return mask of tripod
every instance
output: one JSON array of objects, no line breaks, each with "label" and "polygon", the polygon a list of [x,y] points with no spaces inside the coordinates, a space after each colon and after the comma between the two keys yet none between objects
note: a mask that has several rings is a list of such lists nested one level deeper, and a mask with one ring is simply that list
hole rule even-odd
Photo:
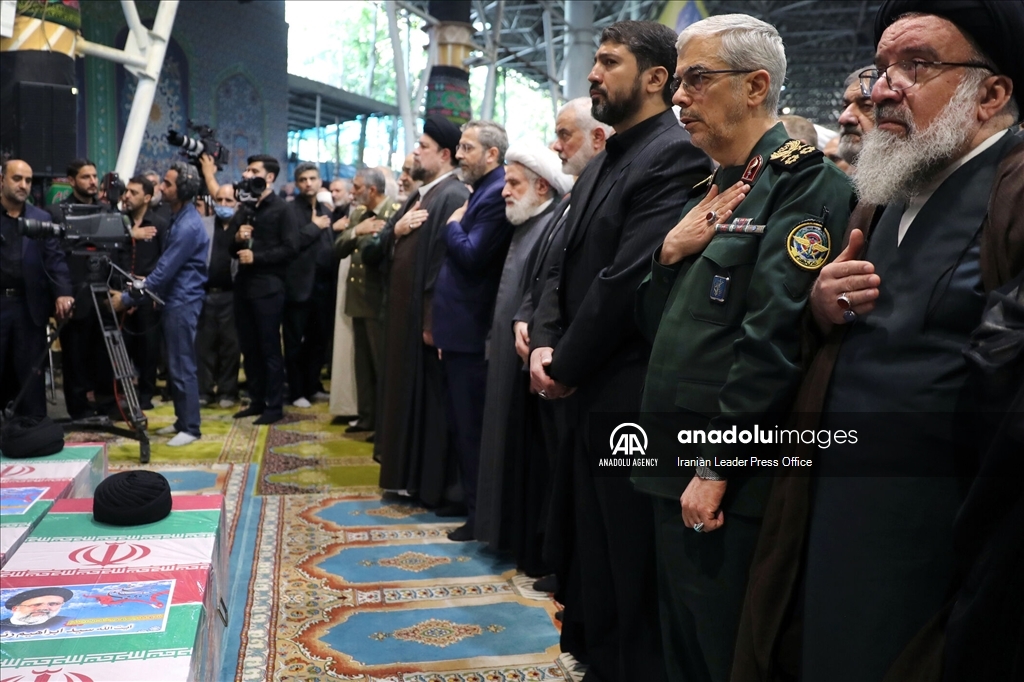
[{"label": "tripod", "polygon": [[[113,371],[116,395],[124,395],[127,411],[123,415],[130,428],[117,427],[106,415],[76,420],[57,420],[66,432],[76,430],[107,432],[137,440],[140,445],[140,463],[145,464],[150,462],[150,444],[147,432],[148,420],[141,409],[132,379],[137,375],[127,351],[121,331],[114,313],[109,285],[105,281],[89,283],[90,294],[103,337],[108,357]],[[124,276],[134,289],[143,293],[158,303],[163,304],[161,299],[143,286],[141,282],[115,264],[104,254],[90,251],[72,252],[72,256],[89,258],[89,269],[94,272],[104,265]],[[42,378],[40,374],[43,363],[47,360],[51,346],[68,320],[63,320],[47,339],[43,353],[33,367],[32,376]],[[8,418],[13,415],[28,387],[26,383],[6,411]],[[110,310],[110,315],[104,317],[104,300],[106,310]]]}]

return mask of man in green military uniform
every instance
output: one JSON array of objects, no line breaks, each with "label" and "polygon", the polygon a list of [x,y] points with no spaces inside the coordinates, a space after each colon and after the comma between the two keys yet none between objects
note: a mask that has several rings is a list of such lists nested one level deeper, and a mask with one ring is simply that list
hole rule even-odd
[{"label": "man in green military uniform", "polygon": [[353,327],[358,419],[346,432],[371,432],[375,430],[376,389],[381,337],[381,314],[383,303],[383,290],[382,275],[377,267],[364,265],[360,251],[382,228],[387,220],[402,206],[385,195],[385,179],[382,172],[374,168],[360,170],[352,182],[352,197],[359,204],[350,216],[349,227],[341,232],[335,242],[335,251],[339,258],[352,256],[346,284],[344,313],[353,319]]},{"label": "man in green military uniform", "polygon": [[[792,404],[801,376],[800,328],[810,289],[821,268],[839,253],[854,196],[845,175],[814,148],[789,138],[775,114],[787,64],[782,41],[775,27],[745,15],[723,15],[696,22],[679,35],[675,103],[694,144],[721,165],[716,174],[695,188],[682,220],[669,232],[653,259],[652,272],[638,291],[637,322],[653,344],[643,397],[643,420],[656,428],[688,423],[712,429],[751,429],[757,424],[773,426]],[[633,476],[636,489],[654,495],[659,597],[667,669],[670,680],[728,680],[747,574],[771,478],[728,473],[700,466],[677,478]],[[711,460],[752,454],[743,444],[706,444],[670,454]],[[755,455],[772,454],[760,445]]]}]

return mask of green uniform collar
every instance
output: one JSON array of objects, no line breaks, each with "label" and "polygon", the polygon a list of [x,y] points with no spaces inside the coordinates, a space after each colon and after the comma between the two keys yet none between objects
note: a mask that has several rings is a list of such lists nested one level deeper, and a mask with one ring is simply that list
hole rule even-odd
[{"label": "green uniform collar", "polygon": [[716,174],[714,184],[722,191],[736,183],[743,177],[745,171],[756,157],[761,156],[761,161],[755,181],[761,177],[772,153],[779,149],[790,137],[780,121],[766,132],[759,140],[749,155],[746,164],[720,168]]}]

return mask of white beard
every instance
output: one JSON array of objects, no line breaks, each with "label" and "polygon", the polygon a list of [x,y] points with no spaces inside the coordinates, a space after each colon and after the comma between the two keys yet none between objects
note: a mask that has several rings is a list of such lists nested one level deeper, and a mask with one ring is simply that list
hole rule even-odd
[{"label": "white beard", "polygon": [[876,120],[884,118],[897,118],[907,125],[906,137],[876,128],[865,134],[861,151],[857,161],[857,171],[853,178],[859,199],[870,204],[885,205],[907,200],[921,191],[936,175],[959,156],[975,130],[978,81],[969,75],[960,84],[949,102],[928,128],[916,130],[909,110],[901,106],[883,105],[876,112]]},{"label": "white beard", "polygon": [[521,225],[531,218],[533,212],[543,201],[537,194],[535,186],[531,183],[526,195],[520,200],[511,199],[512,204],[506,203],[506,216],[509,222],[516,226]]},{"label": "white beard", "polygon": [[42,623],[53,617],[49,614],[34,616],[30,615],[24,616],[20,616],[17,614],[12,614],[10,620],[13,625],[36,625]]},{"label": "white beard", "polygon": [[588,154],[588,145],[590,141],[588,137],[573,156],[562,162],[562,169],[563,173],[574,177],[579,175],[593,156]]}]

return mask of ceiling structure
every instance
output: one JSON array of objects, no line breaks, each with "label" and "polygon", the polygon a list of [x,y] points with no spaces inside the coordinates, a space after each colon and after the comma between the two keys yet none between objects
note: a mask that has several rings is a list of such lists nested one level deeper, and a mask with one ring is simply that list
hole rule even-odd
[{"label": "ceiling structure", "polygon": [[[844,80],[853,69],[870,63],[873,53],[873,21],[881,0],[703,0],[710,15],[734,13],[749,14],[778,27],[786,46],[788,65],[787,81],[780,105],[823,126],[834,127],[842,108],[840,104]],[[501,31],[497,62],[500,67],[514,69],[544,86],[564,79],[564,55],[567,38],[565,2],[586,0],[501,0]],[[623,19],[656,19],[665,7],[666,0],[593,1],[595,38],[605,26]],[[498,14],[499,0],[473,0],[471,19],[476,25],[489,27]],[[554,49],[554,73],[549,73],[544,21],[544,10],[550,11],[551,43]],[[422,15],[426,13],[428,0],[408,0],[398,5]],[[472,65],[487,64],[486,57],[480,56]],[[478,33],[476,39],[482,47],[485,42],[485,35]]]},{"label": "ceiling structure", "polygon": [[317,103],[319,98],[319,125],[324,126],[352,120],[361,116],[380,115],[396,116],[400,112],[396,106],[378,101],[325,84],[298,76],[289,73],[288,78],[288,131],[313,129],[317,124]]}]

